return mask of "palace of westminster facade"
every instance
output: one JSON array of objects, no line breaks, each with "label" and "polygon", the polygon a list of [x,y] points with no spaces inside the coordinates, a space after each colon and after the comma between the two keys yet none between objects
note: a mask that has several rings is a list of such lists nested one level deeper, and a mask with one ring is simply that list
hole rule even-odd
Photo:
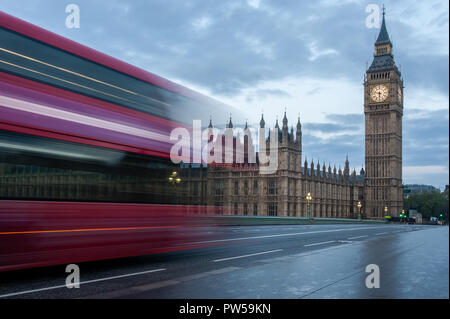
[{"label": "palace of westminster facade", "polygon": [[[343,170],[334,168],[305,160],[302,167],[302,133],[300,119],[298,119],[295,135],[292,127],[289,133],[286,115],[283,119],[282,129],[278,127],[278,120],[274,132],[278,131],[278,169],[271,175],[259,174],[259,164],[237,164],[194,168],[189,166],[181,172],[187,182],[182,196],[187,196],[190,204],[205,204],[224,214],[240,215],[287,216],[306,217],[309,204],[311,217],[356,218],[360,211],[363,218],[380,219],[385,215],[398,216],[403,207],[402,162],[403,80],[393,58],[392,45],[387,31],[383,11],[383,20],[379,35],[375,43],[374,61],[366,71],[364,82],[365,146],[365,168],[358,173],[354,170],[350,173],[348,157]],[[261,119],[260,127],[265,128],[264,119]],[[307,197],[308,193],[312,196],[308,204]],[[232,127],[231,118],[228,127]]]},{"label": "palace of westminster facade", "polygon": [[[397,216],[403,207],[402,162],[403,79],[393,59],[392,44],[387,33],[383,12],[383,20],[378,38],[375,43],[375,52],[372,64],[366,71],[364,83],[365,141],[365,171],[350,171],[348,158],[343,169],[322,165],[302,159],[302,127],[299,119],[295,129],[288,130],[286,114],[280,129],[277,122],[274,133],[278,131],[278,168],[273,174],[261,174],[257,154],[256,163],[199,166],[183,165],[176,169],[182,182],[178,185],[168,185],[167,177],[173,167],[161,169],[156,165],[146,173],[133,175],[132,170],[122,170],[120,175],[111,170],[97,173],[91,168],[87,170],[75,167],[61,165],[57,168],[37,167],[15,159],[11,162],[0,163],[0,199],[34,199],[88,201],[156,202],[169,203],[174,200],[173,194],[175,189],[176,203],[207,207],[215,213],[231,215],[284,216],[307,217],[307,205],[310,205],[310,217],[356,218],[360,210],[364,218],[379,219],[386,215]],[[132,158],[127,160],[134,165],[139,162]],[[308,204],[306,197],[309,192],[312,198]],[[259,125],[264,128],[264,118]],[[227,127],[232,127],[231,119]]]}]

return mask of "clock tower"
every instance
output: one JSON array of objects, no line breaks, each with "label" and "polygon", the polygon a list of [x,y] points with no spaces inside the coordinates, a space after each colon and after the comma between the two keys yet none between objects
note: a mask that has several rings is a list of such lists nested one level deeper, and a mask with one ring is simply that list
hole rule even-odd
[{"label": "clock tower", "polygon": [[365,144],[365,201],[364,214],[369,218],[382,218],[386,215],[398,216],[403,207],[402,162],[402,127],[403,105],[403,80],[394,60],[393,53],[393,47],[388,34],[385,23],[385,13],[383,7],[383,18],[380,32],[376,41],[373,61],[366,73],[364,83]]}]

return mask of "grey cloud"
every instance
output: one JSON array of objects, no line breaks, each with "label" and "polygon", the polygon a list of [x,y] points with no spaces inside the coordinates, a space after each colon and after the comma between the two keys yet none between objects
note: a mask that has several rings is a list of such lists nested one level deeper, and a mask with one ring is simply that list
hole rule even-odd
[{"label": "grey cloud", "polygon": [[[178,78],[208,88],[215,94],[232,96],[265,80],[274,80],[292,76],[313,76],[317,78],[344,77],[358,81],[362,79],[365,61],[370,60],[373,52],[373,40],[379,30],[366,28],[364,24],[366,16],[365,3],[343,3],[338,6],[322,6],[317,2],[263,0],[258,10],[251,8],[243,1],[180,1],[154,0],[150,2],[141,0],[127,2],[112,0],[107,2],[78,0],[82,16],[81,28],[77,33],[64,28],[64,4],[56,0],[43,2],[36,1],[16,1],[7,5],[0,5],[5,11],[24,12],[26,16],[31,16],[42,25],[71,38],[168,78]],[[388,28],[395,40],[397,62],[403,65],[406,85],[432,85],[448,96],[448,56],[434,56],[424,48],[423,56],[417,56],[418,51],[409,26],[400,23],[393,19],[388,19]],[[323,55],[313,61],[308,60],[311,56],[310,48],[312,44],[320,51],[333,49],[340,55]],[[194,22],[206,17],[210,23],[200,30],[192,26]],[[145,59],[124,54],[126,50],[140,52],[142,56],[151,55],[152,59]],[[100,34],[91,31],[103,26],[104,32]],[[35,7],[33,12],[21,7]]]},{"label": "grey cloud", "polygon": [[355,130],[359,130],[360,127],[357,125],[348,125],[347,123],[343,124],[329,123],[305,123],[303,126],[306,131],[317,131],[325,133],[341,132],[345,130],[349,130],[353,131]]},{"label": "grey cloud", "polygon": [[[424,114],[423,110],[407,110],[412,118],[405,118],[403,125],[404,147],[404,153],[403,155],[404,165],[411,166],[419,165],[448,165],[449,158],[448,154],[449,150],[449,110],[444,110],[428,111]],[[417,118],[413,118],[415,114],[421,115]]]},{"label": "grey cloud", "polygon": [[[267,80],[273,81],[290,77],[313,77],[317,79],[343,78],[362,82],[365,62],[371,62],[373,51],[373,43],[378,33],[377,29],[367,29],[364,24],[366,16],[365,7],[367,3],[340,2],[337,6],[322,7],[316,2],[290,0],[284,1],[270,0],[262,1],[259,10],[252,9],[243,1],[216,1],[140,0],[130,1],[128,10],[123,5],[123,0],[98,1],[76,0],[81,10],[81,29],[71,30],[65,28],[65,3],[58,0],[41,1],[35,0],[1,2],[0,9],[55,32],[169,79],[179,79],[205,87],[215,94],[234,96]],[[402,65],[402,71],[406,86],[436,89],[448,98],[449,70],[448,54],[438,55],[422,44],[438,40],[424,33],[419,40],[410,27],[387,15],[387,27],[394,44],[396,63]],[[421,119],[408,118],[416,111],[405,109],[403,133],[403,165],[448,165],[448,110],[431,112]],[[327,133],[363,127],[364,114],[327,114],[327,124],[304,123],[304,153],[342,164],[348,151],[351,163],[358,167],[364,160],[364,135],[346,135],[324,140],[313,135],[314,130]],[[339,55],[323,55],[312,62],[310,49],[312,42],[318,51],[334,49]],[[198,31],[193,26],[193,22],[206,16],[211,23]],[[258,99],[283,92],[259,91]],[[437,19],[436,24],[448,23],[448,12]],[[404,0],[404,6],[413,12],[418,9]]]},{"label": "grey cloud", "polygon": [[364,114],[340,114],[334,113],[332,114],[326,114],[326,119],[332,122],[342,123],[349,124],[353,124],[362,125],[364,122]]},{"label": "grey cloud", "polygon": [[266,98],[271,96],[284,97],[290,97],[291,95],[287,92],[283,90],[277,89],[259,89],[254,92],[248,95],[246,99],[247,99],[248,102],[255,100],[267,99]]},{"label": "grey cloud", "polygon": [[318,87],[314,88],[306,92],[307,95],[312,95],[317,94],[322,90]]}]

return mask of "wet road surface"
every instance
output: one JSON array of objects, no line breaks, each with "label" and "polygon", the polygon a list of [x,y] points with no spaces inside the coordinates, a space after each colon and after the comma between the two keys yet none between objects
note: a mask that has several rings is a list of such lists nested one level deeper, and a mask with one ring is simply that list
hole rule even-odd
[{"label": "wet road surface", "polygon": [[[447,226],[398,225],[337,225],[236,226],[220,227],[198,227],[185,229],[189,232],[214,233],[217,239],[194,244],[207,247],[158,254],[79,264],[81,287],[69,289],[65,286],[66,279],[65,266],[59,266],[0,273],[0,298],[321,298],[449,298],[449,231]],[[366,278],[371,274],[366,271],[366,265],[378,265],[380,288],[366,288]]]}]

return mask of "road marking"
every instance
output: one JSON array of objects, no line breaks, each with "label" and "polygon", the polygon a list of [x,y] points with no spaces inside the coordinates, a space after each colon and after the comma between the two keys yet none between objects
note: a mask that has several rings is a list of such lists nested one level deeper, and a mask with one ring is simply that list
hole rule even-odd
[{"label": "road marking", "polygon": [[384,233],[378,233],[374,235],[378,235],[389,234],[386,232],[382,232]]},{"label": "road marking", "polygon": [[306,247],[319,245],[331,243],[333,243],[336,241],[326,241],[328,242],[323,242],[310,244],[304,245]]},{"label": "road marking", "polygon": [[274,250],[262,252],[251,254],[239,256],[226,258],[218,259],[211,261],[213,262],[217,262],[229,260],[243,258],[248,257],[265,254],[277,252],[282,251],[282,249],[276,249],[278,250]]},{"label": "road marking", "polygon": [[184,245],[197,244],[210,243],[219,242],[236,241],[243,240],[260,239],[267,238],[282,237],[287,236],[304,235],[309,234],[324,233],[335,232],[346,231],[357,230],[372,229],[383,228],[387,226],[382,226],[380,227],[369,227],[359,228],[361,227],[355,228],[334,229],[330,230],[312,231],[307,232],[291,233],[284,234],[268,235],[259,236],[247,237],[234,238],[215,240],[207,241],[193,242],[182,244]]},{"label": "road marking", "polygon": [[348,243],[352,244],[353,242],[354,241],[344,240],[339,240],[336,242],[341,243]]},{"label": "road marking", "polygon": [[368,235],[362,235],[364,236],[360,236],[348,238],[348,240],[359,239],[359,238],[368,237]]},{"label": "road marking", "polygon": [[[160,269],[157,269],[140,272],[128,274],[109,277],[80,282],[80,285],[85,284],[96,282],[109,280],[127,277],[132,276],[145,274],[162,271],[167,270],[163,268]],[[64,288],[67,286],[65,285],[57,285],[59,286],[55,286],[25,291],[12,293],[8,294],[0,295],[0,298],[2,298],[14,296],[23,294],[27,294],[37,292],[56,289],[60,288]]]}]

